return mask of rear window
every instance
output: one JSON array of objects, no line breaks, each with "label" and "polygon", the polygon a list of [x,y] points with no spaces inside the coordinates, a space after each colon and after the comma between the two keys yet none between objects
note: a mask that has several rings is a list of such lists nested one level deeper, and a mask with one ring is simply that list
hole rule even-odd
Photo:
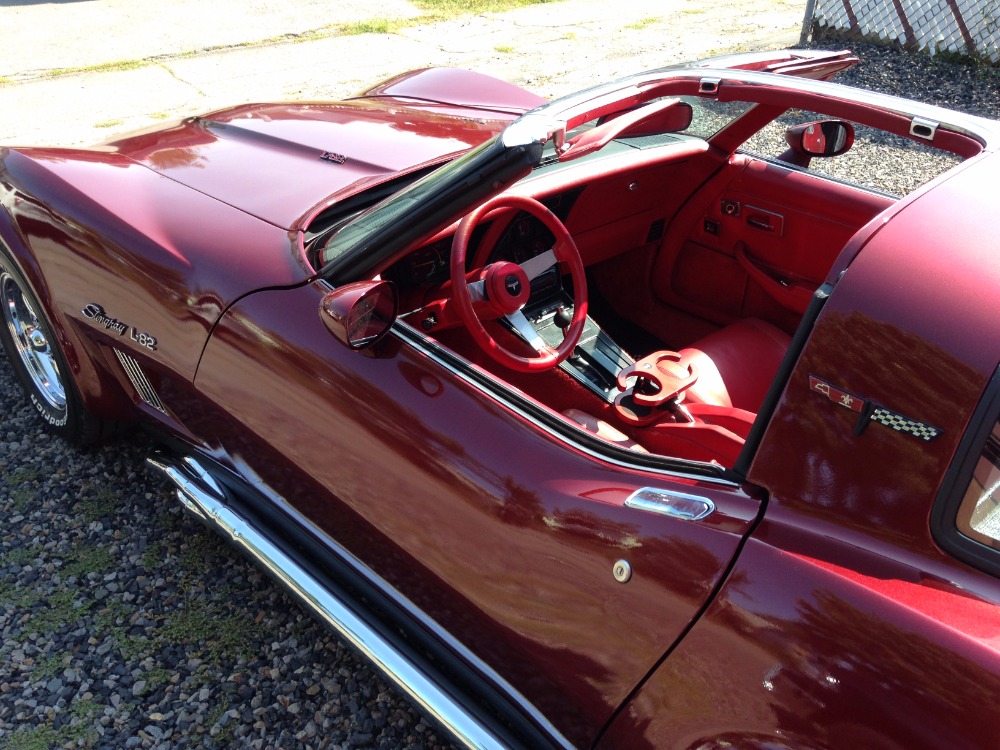
[{"label": "rear window", "polygon": [[956,521],[959,532],[971,539],[1000,551],[1000,421],[993,428],[978,459],[958,510]]},{"label": "rear window", "polygon": [[932,514],[932,531],[936,540],[944,549],[965,562],[1000,577],[1000,369],[994,376],[962,442],[955,459],[946,476]]}]

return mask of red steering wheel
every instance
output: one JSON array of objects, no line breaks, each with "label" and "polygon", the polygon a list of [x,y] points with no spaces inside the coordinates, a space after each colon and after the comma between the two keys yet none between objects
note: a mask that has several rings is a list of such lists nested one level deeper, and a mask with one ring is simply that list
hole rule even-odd
[{"label": "red steering wheel", "polygon": [[[485,352],[502,365],[519,372],[537,372],[555,367],[572,353],[584,328],[587,312],[587,295],[584,268],[579,252],[568,230],[550,210],[532,198],[513,195],[499,195],[481,205],[463,219],[453,239],[450,263],[452,295],[459,316],[474,340]],[[511,262],[496,262],[466,275],[466,258],[472,231],[485,215],[501,208],[511,215],[517,210],[525,211],[541,221],[556,238],[553,248],[519,265]],[[568,265],[574,288],[574,314],[560,345],[554,349],[544,343],[521,309],[530,297],[530,282],[558,262]],[[537,356],[529,357],[520,356],[498,343],[485,329],[480,316],[489,319],[504,317],[537,352]],[[491,230],[486,240],[495,242],[501,232]],[[487,256],[492,247],[480,250],[480,257]]]}]

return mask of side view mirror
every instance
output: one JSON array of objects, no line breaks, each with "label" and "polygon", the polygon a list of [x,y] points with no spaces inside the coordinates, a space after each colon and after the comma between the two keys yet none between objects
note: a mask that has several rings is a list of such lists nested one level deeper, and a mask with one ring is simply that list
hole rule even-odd
[{"label": "side view mirror", "polygon": [[850,149],[855,139],[855,130],[851,123],[841,120],[826,120],[806,123],[786,129],[785,139],[790,148],[778,158],[804,168],[808,166],[812,157],[831,157],[841,155]]},{"label": "side view mirror", "polygon": [[329,292],[324,296],[320,306],[320,316],[326,327],[337,339],[352,349],[357,350],[373,345],[387,334],[396,318],[398,303],[398,296],[394,285],[388,281],[362,281],[345,285]]}]

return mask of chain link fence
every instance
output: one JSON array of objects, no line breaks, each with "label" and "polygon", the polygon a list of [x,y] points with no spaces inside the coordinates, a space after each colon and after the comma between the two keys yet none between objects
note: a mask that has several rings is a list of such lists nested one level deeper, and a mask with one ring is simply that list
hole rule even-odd
[{"label": "chain link fence", "polygon": [[808,0],[802,31],[802,42],[810,37],[817,39],[825,35],[834,35],[873,39],[899,44],[909,49],[923,50],[931,54],[948,53],[966,56],[996,64],[1000,63],[1000,0]]}]

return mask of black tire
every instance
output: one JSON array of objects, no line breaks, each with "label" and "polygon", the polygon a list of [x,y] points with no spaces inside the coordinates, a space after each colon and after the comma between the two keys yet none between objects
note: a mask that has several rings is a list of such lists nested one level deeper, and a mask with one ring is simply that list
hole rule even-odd
[{"label": "black tire", "polygon": [[0,336],[9,362],[35,412],[51,432],[76,445],[93,445],[116,431],[114,423],[99,419],[86,411],[57,338],[41,304],[17,267],[10,259],[5,247],[0,246]]}]

